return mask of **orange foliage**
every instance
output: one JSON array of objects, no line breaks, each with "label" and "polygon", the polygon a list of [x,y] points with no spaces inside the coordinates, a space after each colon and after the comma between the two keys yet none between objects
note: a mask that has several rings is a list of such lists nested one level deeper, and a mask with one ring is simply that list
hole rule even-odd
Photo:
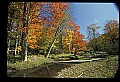
[{"label": "orange foliage", "polygon": [[61,20],[64,16],[65,15],[64,11],[67,7],[68,9],[69,4],[68,3],[60,2],[54,2],[50,4],[52,10],[50,10],[54,13],[51,15],[52,21],[53,19],[52,23],[55,27],[56,26],[57,29]]},{"label": "orange foliage", "polygon": [[[64,19],[65,13],[65,9],[69,7],[69,4],[64,2],[36,2],[38,3],[32,2],[32,6],[30,14],[30,22],[28,30],[28,35],[27,33],[28,39],[28,41],[27,42],[30,48],[35,48],[40,47],[37,44],[38,40],[40,39],[41,35],[45,37],[43,38],[48,38],[46,39],[48,42],[51,41],[53,39],[55,31],[54,27],[57,28],[58,28],[62,19],[63,17]],[[84,36],[79,32],[80,26],[76,25],[74,22],[70,21],[70,30],[73,31],[72,34],[69,35],[69,32],[67,32],[69,36],[67,37],[71,37],[71,41],[70,40],[69,38],[69,44],[68,42],[67,45],[70,45],[70,42],[72,42],[73,47],[76,47],[81,49],[85,49],[85,45],[86,43],[84,39],[83,41]],[[22,31],[26,30],[24,29],[26,28],[22,28]],[[43,13],[40,11],[44,11],[45,13]],[[67,43],[68,40],[66,39],[65,39]],[[47,13],[48,15],[47,17],[46,14],[44,14]],[[42,28],[45,27],[45,29]],[[44,33],[43,31],[44,29]]]},{"label": "orange foliage", "polygon": [[86,49],[86,42],[87,41],[83,40],[84,39],[84,35],[80,34],[79,30],[80,28],[80,26],[77,26],[76,23],[75,25],[73,21],[72,24],[73,25],[75,26],[73,27],[74,29],[73,33],[72,42],[73,47],[78,48],[82,50]]}]

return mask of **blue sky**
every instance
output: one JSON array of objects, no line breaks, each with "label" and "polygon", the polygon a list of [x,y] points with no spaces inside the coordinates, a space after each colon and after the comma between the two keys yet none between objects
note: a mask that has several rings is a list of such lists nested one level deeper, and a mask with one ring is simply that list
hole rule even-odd
[{"label": "blue sky", "polygon": [[75,16],[73,16],[75,24],[79,25],[80,27],[80,33],[84,35],[85,35],[85,39],[87,36],[86,29],[88,25],[92,24],[93,23],[97,23],[98,26],[102,26],[101,27],[98,31],[99,31],[101,35],[103,32],[103,28],[106,23],[107,20],[111,20],[114,19],[119,21],[119,8],[118,10],[116,4],[112,3],[72,3],[73,5],[72,9],[73,11],[73,15]]}]

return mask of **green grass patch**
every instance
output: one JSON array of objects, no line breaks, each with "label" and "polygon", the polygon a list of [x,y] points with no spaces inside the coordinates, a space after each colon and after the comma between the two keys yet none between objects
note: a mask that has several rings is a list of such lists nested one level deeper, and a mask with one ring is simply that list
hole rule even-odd
[{"label": "green grass patch", "polygon": [[7,68],[9,69],[13,69],[13,68],[17,70],[27,69],[28,68],[32,68],[42,65],[46,63],[48,63],[53,60],[45,58],[43,55],[30,55],[29,57],[28,55],[28,60],[26,61],[17,61],[14,63],[7,61]]},{"label": "green grass patch", "polygon": [[55,59],[55,61],[66,61],[71,59],[69,58],[59,58]]},{"label": "green grass patch", "polygon": [[60,58],[67,58],[71,55],[69,54],[50,54],[49,58],[55,59]]},{"label": "green grass patch", "polygon": [[62,61],[63,60],[72,60],[76,59],[81,60],[88,60],[92,58],[89,57],[89,54],[85,54],[88,55],[87,57],[84,55],[78,55],[74,56],[73,54],[69,55],[71,54],[50,54],[49,58],[56,60]]}]

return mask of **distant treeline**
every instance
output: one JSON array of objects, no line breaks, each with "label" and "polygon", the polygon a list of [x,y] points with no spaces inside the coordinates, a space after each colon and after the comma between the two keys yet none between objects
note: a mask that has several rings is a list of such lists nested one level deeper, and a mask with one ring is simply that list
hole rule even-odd
[{"label": "distant treeline", "polygon": [[[110,54],[115,55],[113,54],[118,54],[119,50],[119,25],[118,21],[114,20],[109,20],[111,21],[108,21],[106,25],[104,27],[104,34],[102,34],[97,37],[95,37],[89,40],[89,42],[87,44],[87,49],[91,50],[100,51],[105,51],[109,53]],[[93,29],[94,33],[92,33],[96,35],[93,36],[97,35],[95,33],[96,33],[96,29]],[[87,31],[90,32],[90,31],[91,30]],[[89,28],[90,30],[90,27]]]}]

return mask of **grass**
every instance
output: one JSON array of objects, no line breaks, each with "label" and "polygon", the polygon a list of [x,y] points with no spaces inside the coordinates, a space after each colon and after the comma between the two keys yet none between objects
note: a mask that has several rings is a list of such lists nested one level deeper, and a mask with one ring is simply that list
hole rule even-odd
[{"label": "grass", "polygon": [[13,69],[13,68],[17,70],[28,69],[28,68],[32,68],[42,65],[46,63],[48,63],[53,60],[45,58],[43,55],[30,55],[32,56],[28,56],[28,60],[26,61],[17,61],[14,63],[8,61],[7,64],[7,69]]},{"label": "grass", "polygon": [[7,63],[7,69],[11,69],[9,70],[13,69],[20,70],[29,68],[33,68],[44,64],[47,63],[51,62],[52,60],[52,59],[61,61],[62,60],[69,60],[70,58],[69,59],[70,54],[55,54],[57,55],[53,54],[50,54],[49,58],[48,59],[46,58],[42,55],[29,55],[27,59],[29,60],[25,61],[20,61],[20,57],[16,56],[16,58],[15,56],[16,60],[14,64],[14,56],[10,55],[8,55],[7,60],[8,60]]},{"label": "grass", "polygon": [[66,58],[67,56],[67,58],[71,55],[69,54],[50,54],[49,58],[55,59],[60,58]]},{"label": "grass", "polygon": [[[81,60],[88,60],[92,58],[88,57],[87,57],[83,55],[78,55],[74,56],[74,54],[69,55],[71,54],[55,54],[57,55],[53,54],[50,54],[49,58],[51,58],[57,61],[63,61],[67,60],[65,61],[70,60],[76,59]],[[89,55],[89,54],[88,53],[88,55]]]},{"label": "grass", "polygon": [[91,62],[87,62],[79,64],[77,64],[69,68],[66,68],[62,70],[59,72],[58,71],[58,76],[55,76],[55,78],[113,78],[115,75],[117,71],[118,67],[118,56],[115,56],[111,57],[106,58],[106,60],[104,60]]}]

